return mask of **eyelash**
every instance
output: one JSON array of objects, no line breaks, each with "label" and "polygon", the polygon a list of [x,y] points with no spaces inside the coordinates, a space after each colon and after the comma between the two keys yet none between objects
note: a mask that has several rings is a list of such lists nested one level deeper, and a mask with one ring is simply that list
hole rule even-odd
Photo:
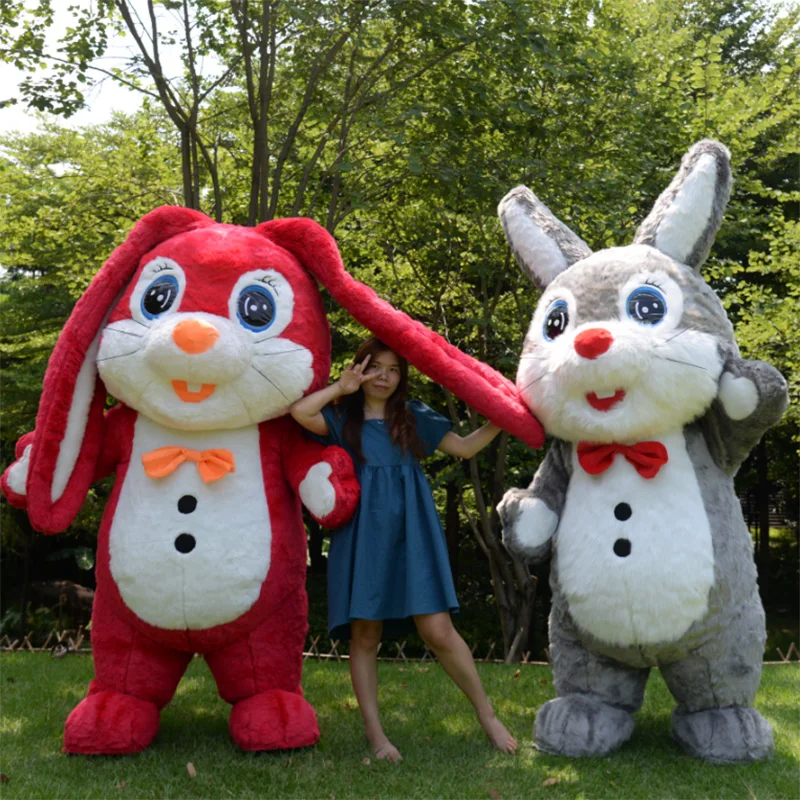
[{"label": "eyelash", "polygon": [[257,278],[256,280],[270,287],[277,294],[279,294],[279,289],[275,280],[271,278],[264,276],[265,277]]},{"label": "eyelash", "polygon": [[644,285],[648,285],[653,286],[661,290],[662,291],[664,291],[663,286],[661,283],[659,283],[652,279],[648,279],[644,281]]}]

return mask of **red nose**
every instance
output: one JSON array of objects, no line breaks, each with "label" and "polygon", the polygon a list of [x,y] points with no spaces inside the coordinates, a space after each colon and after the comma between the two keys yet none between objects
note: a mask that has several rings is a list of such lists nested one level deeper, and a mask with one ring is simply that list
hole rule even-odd
[{"label": "red nose", "polygon": [[600,328],[596,328],[583,331],[575,337],[574,346],[577,353],[582,357],[589,359],[594,359],[606,352],[613,343],[613,336],[608,330]]}]

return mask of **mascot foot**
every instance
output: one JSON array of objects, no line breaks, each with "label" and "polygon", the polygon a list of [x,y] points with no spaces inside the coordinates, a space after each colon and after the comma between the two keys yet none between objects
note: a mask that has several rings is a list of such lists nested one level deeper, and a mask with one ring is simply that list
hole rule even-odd
[{"label": "mascot foot", "polygon": [[689,754],[713,763],[724,764],[744,763],[767,759],[772,756],[774,747],[772,727],[755,708],[734,706],[707,710],[690,713],[676,709],[672,716],[672,733],[679,746]]},{"label": "mascot foot", "polygon": [[63,751],[68,753],[94,755],[122,755],[140,751],[149,746],[158,731],[159,723],[159,710],[155,704],[134,696],[106,690],[101,690],[88,695],[68,716],[65,726]]},{"label": "mascot foot", "polygon": [[634,729],[634,720],[631,714],[624,710],[607,704],[594,695],[572,694],[549,701],[537,713],[534,730],[535,745],[541,751],[552,754],[573,757],[605,756],[629,739]]},{"label": "mascot foot", "polygon": [[302,694],[278,690],[271,690],[250,697],[235,704],[231,713],[229,728],[234,741],[242,750],[257,751],[299,748],[315,744],[320,736],[316,715],[312,706],[303,698]]}]

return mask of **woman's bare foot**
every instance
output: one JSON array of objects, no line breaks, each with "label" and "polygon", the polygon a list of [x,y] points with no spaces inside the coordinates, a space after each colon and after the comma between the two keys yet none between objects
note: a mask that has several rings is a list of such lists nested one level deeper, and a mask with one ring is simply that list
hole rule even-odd
[{"label": "woman's bare foot", "polygon": [[382,732],[371,736],[367,734],[368,741],[373,752],[378,760],[385,760],[390,763],[395,763],[401,761],[402,757],[398,750]]},{"label": "woman's bare foot", "polygon": [[508,731],[495,715],[480,720],[482,726],[493,747],[503,752],[514,755],[518,745],[517,741]]}]

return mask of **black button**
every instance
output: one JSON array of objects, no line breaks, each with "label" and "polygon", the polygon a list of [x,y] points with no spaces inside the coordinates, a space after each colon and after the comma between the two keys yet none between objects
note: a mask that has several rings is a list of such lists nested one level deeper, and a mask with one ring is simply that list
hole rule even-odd
[{"label": "black button", "polygon": [[613,548],[615,554],[620,557],[627,557],[631,552],[631,542],[627,539],[621,538],[615,541]]},{"label": "black button", "polygon": [[184,554],[191,552],[196,546],[196,540],[192,535],[185,533],[181,533],[174,542],[177,551]]},{"label": "black button", "polygon": [[615,518],[621,521],[625,521],[630,518],[632,514],[632,510],[629,504],[623,502],[615,506],[614,511]]},{"label": "black button", "polygon": [[178,502],[178,509],[180,513],[187,514],[191,513],[196,509],[197,503],[197,499],[191,495],[183,495]]}]

